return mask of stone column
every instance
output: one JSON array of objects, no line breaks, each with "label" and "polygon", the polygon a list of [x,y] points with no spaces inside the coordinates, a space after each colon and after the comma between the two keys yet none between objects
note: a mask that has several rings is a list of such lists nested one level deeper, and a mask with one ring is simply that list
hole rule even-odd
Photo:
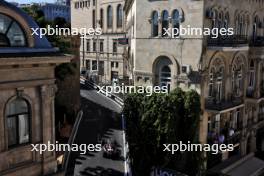
[{"label": "stone column", "polygon": [[[41,95],[41,109],[42,125],[42,129],[43,137],[42,135],[43,143],[44,144],[48,144],[48,142],[52,144],[55,144],[55,129],[54,100],[55,93],[56,89],[56,85],[44,85],[40,87]],[[42,174],[44,175],[56,172],[57,168],[57,166],[55,154],[55,150],[53,151],[46,151],[43,153],[42,160]]]},{"label": "stone column", "polygon": [[259,98],[260,96],[261,81],[261,71],[260,62],[258,59],[256,66],[256,97]]},{"label": "stone column", "polygon": [[243,134],[241,139],[240,146],[240,154],[243,155],[241,156],[246,155],[247,149],[246,151],[247,147],[247,140],[245,135]]},{"label": "stone column", "polygon": [[251,134],[251,136],[250,143],[251,141],[250,146],[250,152],[255,152],[256,150],[256,132],[254,129]]}]

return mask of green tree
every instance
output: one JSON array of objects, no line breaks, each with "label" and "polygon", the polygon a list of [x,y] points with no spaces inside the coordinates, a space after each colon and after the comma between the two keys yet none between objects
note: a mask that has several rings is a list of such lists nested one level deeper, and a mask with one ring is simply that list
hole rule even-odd
[{"label": "green tree", "polygon": [[135,94],[128,95],[125,100],[124,107],[124,114],[126,118],[127,127],[126,132],[129,145],[129,155],[131,160],[133,173],[138,176],[149,175],[152,166],[160,167],[164,167],[184,172],[193,175],[199,170],[200,154],[189,152],[172,154],[163,152],[163,145],[168,143],[172,144],[181,141],[186,143],[189,141],[198,143],[197,136],[198,127],[200,115],[200,98],[198,93],[192,90],[187,92],[182,91],[179,87],[169,93],[168,95],[164,94],[154,94],[148,97],[143,95]]}]

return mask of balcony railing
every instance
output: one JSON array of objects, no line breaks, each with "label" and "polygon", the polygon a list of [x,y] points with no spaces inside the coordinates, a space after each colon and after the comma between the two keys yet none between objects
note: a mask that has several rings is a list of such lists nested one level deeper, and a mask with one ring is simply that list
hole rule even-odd
[{"label": "balcony railing", "polygon": [[240,97],[236,97],[238,98],[233,98],[229,100],[223,100],[219,102],[214,99],[216,98],[207,98],[206,100],[205,107],[207,110],[211,110],[220,111],[228,109],[234,107],[238,106],[242,104],[243,104],[243,99]]},{"label": "balcony railing", "polygon": [[237,47],[243,45],[247,45],[249,43],[247,37],[248,36],[235,35],[231,35],[233,36],[220,36],[217,38],[211,38],[213,37],[208,38],[208,46],[213,46],[230,47]]},{"label": "balcony railing", "polygon": [[[208,134],[207,142],[210,144],[222,144],[220,143],[229,144],[236,144],[240,142],[241,137],[240,133],[241,135],[241,129],[237,128],[237,129],[227,129],[225,134],[218,135],[213,132],[209,131]],[[221,135],[225,136],[224,137],[224,141],[222,138],[222,142],[220,138]],[[234,132],[230,133],[231,130]]]},{"label": "balcony railing", "polygon": [[264,46],[264,37],[263,36],[259,36],[254,39],[252,39],[252,42],[251,40],[250,45],[256,47],[260,47]]}]

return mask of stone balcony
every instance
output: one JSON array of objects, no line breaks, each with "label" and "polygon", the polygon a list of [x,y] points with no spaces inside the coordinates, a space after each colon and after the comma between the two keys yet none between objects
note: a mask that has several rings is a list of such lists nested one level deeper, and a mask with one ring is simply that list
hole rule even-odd
[{"label": "stone balcony", "polygon": [[250,46],[255,47],[264,47],[264,37],[262,36],[257,36],[256,38],[251,40],[250,45]]},{"label": "stone balcony", "polygon": [[241,105],[244,103],[242,97],[236,97],[229,99],[231,100],[226,100],[216,101],[216,99],[212,97],[205,99],[205,109],[211,111],[222,111],[227,110],[234,107]]},{"label": "stone balcony", "polygon": [[250,43],[249,42],[247,38],[247,36],[235,35],[231,35],[233,36],[220,36],[217,38],[211,38],[213,37],[208,38],[207,43],[208,46],[217,47],[235,47],[246,46]]}]

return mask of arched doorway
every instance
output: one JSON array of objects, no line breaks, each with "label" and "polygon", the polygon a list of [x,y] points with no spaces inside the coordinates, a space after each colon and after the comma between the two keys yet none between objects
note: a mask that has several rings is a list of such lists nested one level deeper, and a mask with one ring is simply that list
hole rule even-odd
[{"label": "arched doorway", "polygon": [[171,90],[172,84],[172,77],[174,74],[175,70],[173,70],[174,66],[172,62],[168,57],[164,56],[159,56],[154,63],[153,68],[153,72],[155,76],[154,79],[154,85],[159,86],[167,86],[169,92],[170,88]]}]

